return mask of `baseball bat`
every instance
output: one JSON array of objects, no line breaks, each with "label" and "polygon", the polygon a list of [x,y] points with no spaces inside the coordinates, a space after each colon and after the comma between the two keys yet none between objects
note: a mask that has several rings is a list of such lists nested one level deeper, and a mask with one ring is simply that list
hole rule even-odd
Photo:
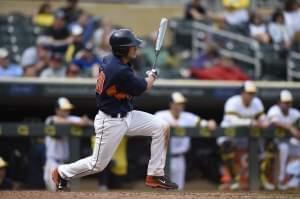
[{"label": "baseball bat", "polygon": [[152,69],[156,69],[156,66],[159,53],[163,43],[164,38],[167,28],[168,19],[166,18],[162,18],[160,22],[160,24],[157,36],[155,47],[155,59],[154,63],[152,67]]}]

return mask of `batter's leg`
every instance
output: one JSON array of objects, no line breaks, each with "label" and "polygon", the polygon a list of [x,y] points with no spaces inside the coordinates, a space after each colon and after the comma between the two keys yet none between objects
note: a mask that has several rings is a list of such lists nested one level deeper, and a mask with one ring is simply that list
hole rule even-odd
[{"label": "batter's leg", "polygon": [[165,175],[164,171],[167,151],[168,147],[169,133],[169,125],[164,121],[150,114],[144,112],[138,111],[132,111],[127,121],[129,126],[128,130],[127,135],[132,136],[138,135],[145,136],[152,136],[151,149],[151,156],[149,161],[147,175],[145,184],[150,187],[154,188],[171,189],[177,189],[178,185],[169,180]]},{"label": "batter's leg", "polygon": [[103,170],[107,166],[110,161],[112,157],[114,152],[119,144],[122,138],[127,130],[127,126],[124,118],[112,118],[101,113],[96,116],[94,124],[96,133],[96,141],[92,156],[79,160],[73,163],[67,164],[62,165],[58,167],[58,171],[61,177],[66,180],[69,180],[73,178],[77,178],[99,172]]},{"label": "batter's leg", "polygon": [[132,136],[152,136],[151,149],[151,156],[149,161],[147,174],[151,176],[163,176],[165,175],[164,171],[167,151],[168,147],[169,133],[169,125],[164,121],[148,113],[140,111],[132,111],[129,118],[128,123],[129,125],[127,135]]}]

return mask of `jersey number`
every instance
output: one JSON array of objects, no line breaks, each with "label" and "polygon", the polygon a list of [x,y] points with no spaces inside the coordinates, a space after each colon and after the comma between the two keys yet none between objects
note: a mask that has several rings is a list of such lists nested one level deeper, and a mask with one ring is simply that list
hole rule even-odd
[{"label": "jersey number", "polygon": [[99,94],[101,94],[103,90],[103,87],[105,79],[105,75],[103,71],[100,71],[97,79],[96,88],[96,92]]}]

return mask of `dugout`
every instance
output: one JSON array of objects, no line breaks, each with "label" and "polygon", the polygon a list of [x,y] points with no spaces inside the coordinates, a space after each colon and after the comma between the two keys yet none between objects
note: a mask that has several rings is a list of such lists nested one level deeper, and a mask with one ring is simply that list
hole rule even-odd
[{"label": "dugout", "polygon": [[[53,114],[54,104],[57,97],[64,96],[69,98],[75,105],[74,113],[78,115],[87,114],[92,118],[96,114],[95,101],[95,81],[92,79],[75,79],[71,80],[65,79],[53,79],[49,80],[31,79],[4,79],[0,81],[0,108],[1,112],[0,121],[5,122],[43,122],[48,115]],[[187,110],[196,113],[205,118],[213,118],[219,121],[222,119],[223,111],[223,106],[226,99],[233,95],[238,93],[242,83],[240,82],[216,82],[185,80],[158,80],[153,90],[149,93],[143,95],[136,99],[137,108],[151,113],[168,107],[169,97],[173,91],[180,91],[188,98]],[[187,157],[189,163],[188,168],[190,172],[187,173],[188,180],[198,179],[204,177],[214,182],[218,182],[218,175],[219,157],[218,148],[215,143],[215,138],[194,138],[192,141],[192,147]],[[146,168],[149,155],[148,146],[151,140],[143,138],[134,138],[129,140],[128,147],[129,171],[127,180],[132,181],[143,179]],[[266,109],[276,102],[281,89],[288,89],[292,91],[295,99],[295,107],[299,107],[300,94],[299,93],[300,85],[296,83],[280,82],[256,82],[258,89],[258,94],[263,100]],[[32,141],[29,137],[19,136],[21,137],[5,137],[0,139],[0,146],[1,155],[9,159],[8,154],[13,154],[17,148],[24,156],[20,159],[15,159],[15,163],[18,167],[12,169],[26,170],[26,164],[20,164],[20,162],[26,162],[26,158],[29,152]],[[80,156],[87,156],[90,152],[90,138],[82,138]],[[24,173],[15,173],[11,170],[11,175],[21,182],[26,180]]]}]

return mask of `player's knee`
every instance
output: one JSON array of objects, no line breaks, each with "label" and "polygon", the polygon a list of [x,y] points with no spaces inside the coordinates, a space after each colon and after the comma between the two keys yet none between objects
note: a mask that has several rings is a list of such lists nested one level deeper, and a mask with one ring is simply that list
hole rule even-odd
[{"label": "player's knee", "polygon": [[106,167],[106,166],[109,164],[105,162],[107,161],[98,161],[94,163],[91,169],[92,171],[96,173],[99,172],[103,171]]},{"label": "player's knee", "polygon": [[159,131],[157,132],[165,132],[167,133],[171,130],[169,130],[170,128],[168,123],[163,120],[159,119],[160,120],[156,120],[156,122],[152,125],[156,125],[153,127]]},{"label": "player's knee", "polygon": [[153,132],[152,138],[160,138],[164,137],[165,140],[169,140],[170,132],[170,127],[168,123],[163,120],[162,120],[159,119],[154,122],[156,123],[152,125],[155,125],[153,126],[155,130]]},{"label": "player's knee", "polygon": [[230,153],[234,151],[234,147],[232,142],[228,140],[227,140],[223,142],[221,146],[221,152],[226,153]]},{"label": "player's knee", "polygon": [[221,156],[223,160],[227,160],[232,159],[235,157],[235,153],[233,143],[231,141],[227,140],[228,141],[223,142],[221,146],[220,145],[221,152]]},{"label": "player's knee", "polygon": [[164,121],[161,121],[160,128],[162,133],[165,138],[166,136],[166,139],[169,139],[170,133],[170,127],[168,123]]},{"label": "player's knee", "polygon": [[105,166],[102,164],[96,164],[93,168],[92,170],[96,173],[96,172],[100,172],[104,170],[106,166]]},{"label": "player's knee", "polygon": [[161,128],[163,131],[164,132],[169,133],[170,131],[170,126],[167,122],[163,121],[161,121]]}]

